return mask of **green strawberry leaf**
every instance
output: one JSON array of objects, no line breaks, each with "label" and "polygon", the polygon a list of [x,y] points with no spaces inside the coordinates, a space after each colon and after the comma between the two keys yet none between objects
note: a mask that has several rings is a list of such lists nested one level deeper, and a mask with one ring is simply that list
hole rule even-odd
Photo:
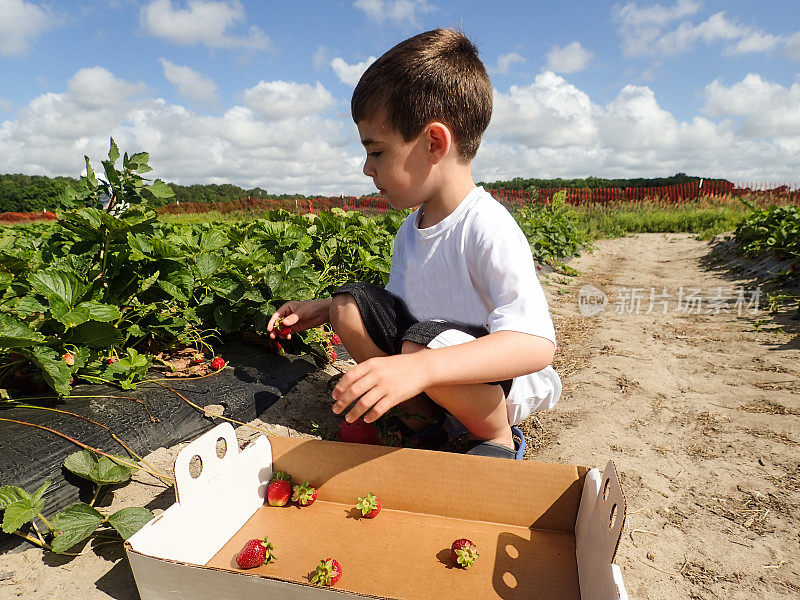
[{"label": "green strawberry leaf", "polygon": [[142,507],[130,507],[119,510],[108,517],[108,521],[121,537],[126,540],[142,528],[147,523],[154,518],[154,514],[146,508]]},{"label": "green strawberry leaf", "polygon": [[10,499],[15,496],[22,496],[17,500],[11,502],[5,506],[2,527],[2,531],[6,533],[12,533],[16,531],[26,523],[30,522],[43,510],[45,502],[42,500],[42,496],[51,482],[47,480],[33,495],[29,495],[19,488],[12,486],[5,486],[0,489],[13,488],[6,491],[6,499]]},{"label": "green strawberry leaf", "polygon": [[105,456],[99,456],[98,461],[97,474],[94,480],[97,483],[103,485],[114,485],[126,482],[130,480],[132,472],[130,468],[124,465],[120,464]]},{"label": "green strawberry leaf", "polygon": [[24,322],[12,316],[5,313],[0,313],[0,343],[0,347],[5,348],[15,348],[30,347],[44,343],[46,339],[44,335],[32,329]]},{"label": "green strawberry leaf", "polygon": [[98,511],[87,504],[77,504],[66,509],[54,517],[52,524],[56,532],[55,536],[51,544],[53,551],[57,553],[62,553],[87,538],[105,521],[105,517]]},{"label": "green strawberry leaf", "polygon": [[155,198],[162,199],[166,199],[174,197],[174,192],[171,187],[170,187],[160,179],[156,179],[152,184],[143,188],[152,193]]},{"label": "green strawberry leaf", "polygon": [[63,464],[64,468],[76,475],[84,479],[93,480],[91,474],[96,472],[98,463],[96,455],[92,452],[84,449],[70,454],[65,460]]},{"label": "green strawberry leaf", "polygon": [[16,486],[7,485],[0,487],[0,511],[4,510],[8,505],[21,500],[30,499],[31,495],[24,490]]},{"label": "green strawberry leaf", "polygon": [[61,396],[67,396],[70,392],[70,384],[72,377],[72,373],[71,369],[55,351],[46,346],[36,346],[31,351],[31,357],[33,361],[41,370],[41,374],[46,383],[52,388]]}]

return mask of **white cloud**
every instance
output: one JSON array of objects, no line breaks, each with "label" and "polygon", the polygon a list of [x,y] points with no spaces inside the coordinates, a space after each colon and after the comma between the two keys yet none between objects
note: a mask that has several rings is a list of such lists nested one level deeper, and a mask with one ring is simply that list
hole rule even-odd
[{"label": "white cloud", "polygon": [[2,111],[7,112],[12,110],[13,106],[11,102],[4,98],[0,97],[0,111]]},{"label": "white cloud", "polygon": [[486,181],[522,176],[557,177],[585,177],[590,175],[610,177],[660,176],[682,172],[737,179],[794,181],[796,177],[795,157],[800,150],[800,82],[789,89],[767,82],[754,74],[730,88],[713,81],[706,89],[707,105],[703,115],[682,121],[660,106],[650,87],[627,85],[606,105],[594,104],[588,95],[552,72],[542,72],[529,86],[513,86],[506,92],[495,91],[494,117],[473,165],[474,177]]},{"label": "white cloud", "polygon": [[176,89],[178,95],[192,102],[211,107],[216,106],[218,102],[216,83],[210,78],[186,66],[177,65],[164,58],[160,58],[159,61],[163,68],[164,76]]},{"label": "white cloud", "polygon": [[581,71],[586,68],[593,55],[591,51],[584,49],[579,41],[574,41],[563,47],[554,47],[548,54],[548,68],[557,72],[569,73]]},{"label": "white cloud", "polygon": [[552,72],[547,71],[536,76],[534,83],[528,86],[512,86],[506,94],[495,90],[493,116],[488,135],[493,133],[504,141],[531,146],[559,147],[592,143],[597,133],[596,125],[593,121],[593,109],[589,96]]},{"label": "white cloud", "polygon": [[792,60],[796,61],[800,61],[800,31],[799,31],[786,40],[784,48],[784,53]]},{"label": "white cloud", "polygon": [[320,70],[326,67],[329,63],[327,56],[328,56],[328,49],[324,46],[318,46],[317,50],[312,58],[312,63],[315,69]]},{"label": "white cloud", "polygon": [[68,82],[68,93],[70,101],[82,107],[98,107],[102,108],[119,106],[123,104],[132,96],[146,92],[146,85],[140,83],[134,84],[118,78],[105,68],[98,66],[79,70]]},{"label": "white cloud", "polygon": [[728,19],[724,12],[717,12],[704,21],[696,25],[687,20],[681,21],[676,28],[671,29],[673,22],[693,15],[699,10],[700,4],[691,0],[682,0],[669,9],[659,5],[640,9],[634,2],[614,9],[614,17],[617,22],[625,54],[629,56],[643,56],[647,55],[670,56],[684,53],[692,49],[699,43],[710,45],[719,42],[725,42],[723,53],[727,55],[739,55],[754,52],[765,52],[776,48],[785,41],[781,37],[760,31],[750,26],[744,26]]},{"label": "white cloud", "polygon": [[54,26],[56,20],[54,15],[49,8],[38,6],[34,3],[23,0],[0,0],[0,50],[0,55],[8,56],[24,54],[28,49],[32,41],[37,37]]},{"label": "white cloud", "polygon": [[717,80],[706,86],[704,92],[706,102],[702,112],[713,117],[745,117],[739,131],[744,137],[760,137],[771,136],[777,138],[791,138],[800,139],[800,83],[796,83],[788,88],[776,83],[765,81],[758,74],[748,74],[743,80],[728,87]]},{"label": "white cloud", "polygon": [[203,44],[210,48],[232,48],[265,49],[270,46],[269,37],[258,27],[252,24],[244,35],[238,35],[230,31],[239,24],[246,21],[245,9],[239,0],[218,1],[212,0],[190,0],[186,9],[174,8],[171,0],[155,0],[142,8],[140,14],[141,25],[147,33],[176,44],[190,46]]},{"label": "white cloud", "polygon": [[[106,156],[109,137],[113,136],[123,151],[149,151],[155,177],[184,184],[229,182],[246,187],[259,186],[276,193],[291,192],[329,194],[372,192],[372,182],[361,173],[363,155],[353,123],[335,110],[337,99],[320,84],[277,81],[263,82],[241,93],[242,102],[219,115],[208,115],[154,96],[145,85],[120,78],[105,69],[94,67],[78,71],[63,91],[42,94],[0,124],[0,155],[8,172],[75,176],[82,170],[84,153],[96,162]],[[584,177],[590,175],[613,177],[661,176],[681,172],[736,179],[796,181],[796,156],[800,155],[800,81],[789,88],[751,74],[730,86],[714,80],[703,90],[705,105],[701,114],[683,121],[661,106],[650,87],[627,85],[611,101],[599,105],[584,91],[549,70],[539,74],[532,83],[495,92],[494,117],[472,169],[477,179],[488,181],[516,177]]]},{"label": "white cloud", "polygon": [[[18,111],[14,119],[0,123],[0,153],[9,172],[77,176],[83,167],[83,154],[89,155],[96,164],[107,155],[109,137],[114,137],[121,150],[131,152],[146,151],[151,153],[152,176],[184,184],[229,182],[246,187],[259,186],[274,192],[340,193],[373,191],[371,182],[361,172],[361,150],[357,146],[357,134],[352,122],[324,117],[312,110],[324,111],[334,99],[320,86],[279,82],[263,82],[244,93],[253,106],[234,106],[219,116],[209,116],[159,98],[142,96],[143,86],[123,80],[104,70],[87,69],[77,72],[64,92],[43,94]],[[87,98],[101,84],[110,93],[100,94],[96,102],[87,102]]]},{"label": "white cloud", "polygon": [[314,86],[292,82],[276,81],[269,82],[261,81],[254,87],[244,91],[244,100],[246,107],[268,120],[276,120],[288,118],[294,118],[324,113],[336,103],[332,94],[319,82]]},{"label": "white cloud", "polygon": [[416,28],[421,27],[417,18],[417,13],[428,13],[435,9],[425,0],[357,0],[353,3],[354,7],[364,12],[369,19],[379,24],[389,21],[409,27]]},{"label": "white cloud", "polygon": [[510,68],[515,64],[519,64],[524,63],[526,59],[516,52],[512,52],[498,56],[497,66],[488,70],[491,72],[499,74],[507,74]]},{"label": "white cloud", "polygon": [[376,60],[376,56],[370,56],[367,60],[350,65],[343,59],[339,57],[335,57],[329,64],[337,76],[344,84],[355,87],[361,77],[368,67]]}]

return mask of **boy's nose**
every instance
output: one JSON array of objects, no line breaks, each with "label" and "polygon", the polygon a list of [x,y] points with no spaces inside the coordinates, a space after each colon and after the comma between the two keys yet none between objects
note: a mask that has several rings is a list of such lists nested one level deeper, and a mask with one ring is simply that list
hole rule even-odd
[{"label": "boy's nose", "polygon": [[374,177],[375,173],[375,171],[371,164],[371,160],[367,159],[364,164],[363,171],[364,174],[369,177]]}]

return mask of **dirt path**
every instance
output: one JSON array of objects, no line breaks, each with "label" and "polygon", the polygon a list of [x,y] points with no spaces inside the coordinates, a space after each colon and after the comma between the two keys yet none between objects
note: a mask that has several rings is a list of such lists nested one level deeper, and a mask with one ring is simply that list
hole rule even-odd
[{"label": "dirt path", "polygon": [[[758,322],[766,316],[763,309],[754,314],[736,307],[736,289],[742,285],[747,303],[757,284],[736,277],[709,259],[709,245],[684,234],[649,234],[598,242],[596,252],[569,263],[582,274],[574,279],[551,274],[545,286],[556,325],[559,347],[555,364],[564,381],[564,394],[555,409],[527,421],[530,459],[603,467],[608,459],[614,459],[628,500],[628,518],[617,558],[632,599],[797,598],[800,593],[800,514],[800,346],[796,321],[785,320],[784,328],[795,327],[790,335]],[[32,549],[0,556],[0,599],[80,598],[88,600],[135,600],[137,596],[128,564],[119,546],[106,546],[77,557],[58,557]],[[264,428],[280,435],[312,435],[311,421],[330,428],[336,425],[326,386],[331,369],[306,379],[263,414]],[[174,494],[144,477],[117,491],[112,508],[144,503],[157,510],[173,503]],[[579,306],[580,289],[591,284],[609,297],[605,310],[592,316],[583,315]],[[701,305],[685,302],[681,313],[677,302],[680,288],[700,288]],[[706,314],[715,287],[734,292],[734,298]],[[154,452],[150,460],[166,469],[180,447]],[[650,309],[650,291],[672,295]],[[631,288],[640,288],[639,311],[632,301]],[[257,433],[240,427],[241,442]],[[583,303],[584,313],[597,304]]]},{"label": "dirt path", "polygon": [[[562,341],[555,367],[563,373],[564,395],[555,409],[532,423],[543,444],[532,452],[533,459],[603,467],[607,459],[615,460],[628,501],[628,518],[617,558],[632,599],[708,599],[797,598],[800,594],[800,538],[800,346],[796,321],[784,319],[784,327],[794,327],[794,334],[781,333],[774,325],[756,327],[766,315],[763,296],[758,314],[736,306],[737,288],[743,287],[747,303],[758,284],[735,276],[709,258],[709,245],[682,234],[648,234],[599,242],[596,252],[569,263],[582,274],[566,285],[546,286]],[[581,288],[589,283],[609,295],[606,310],[590,317],[582,316],[578,302]],[[684,313],[678,306],[680,289],[701,288],[702,305],[683,303]],[[707,304],[719,287],[734,293],[728,304]],[[654,294],[671,294],[664,302],[650,303],[651,287]],[[642,288],[638,313],[632,288]]]}]

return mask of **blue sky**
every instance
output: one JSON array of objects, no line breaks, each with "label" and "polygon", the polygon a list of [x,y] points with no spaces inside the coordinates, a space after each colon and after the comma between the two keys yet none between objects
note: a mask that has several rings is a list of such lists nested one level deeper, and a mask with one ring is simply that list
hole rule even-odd
[{"label": "blue sky", "polygon": [[258,185],[276,193],[367,193],[375,189],[361,171],[363,152],[348,113],[352,87],[371,60],[408,36],[437,27],[460,26],[478,46],[495,88],[494,116],[472,168],[476,181],[523,177],[647,177],[686,173],[743,180],[800,181],[800,8],[795,0],[777,0],[761,4],[736,0],[682,0],[661,2],[386,0],[279,1],[143,0],[82,1],[0,0],[0,172],[78,176],[86,153],[95,163],[104,157],[111,135],[128,152],[149,151],[156,176],[183,184],[228,182],[247,187]]}]

